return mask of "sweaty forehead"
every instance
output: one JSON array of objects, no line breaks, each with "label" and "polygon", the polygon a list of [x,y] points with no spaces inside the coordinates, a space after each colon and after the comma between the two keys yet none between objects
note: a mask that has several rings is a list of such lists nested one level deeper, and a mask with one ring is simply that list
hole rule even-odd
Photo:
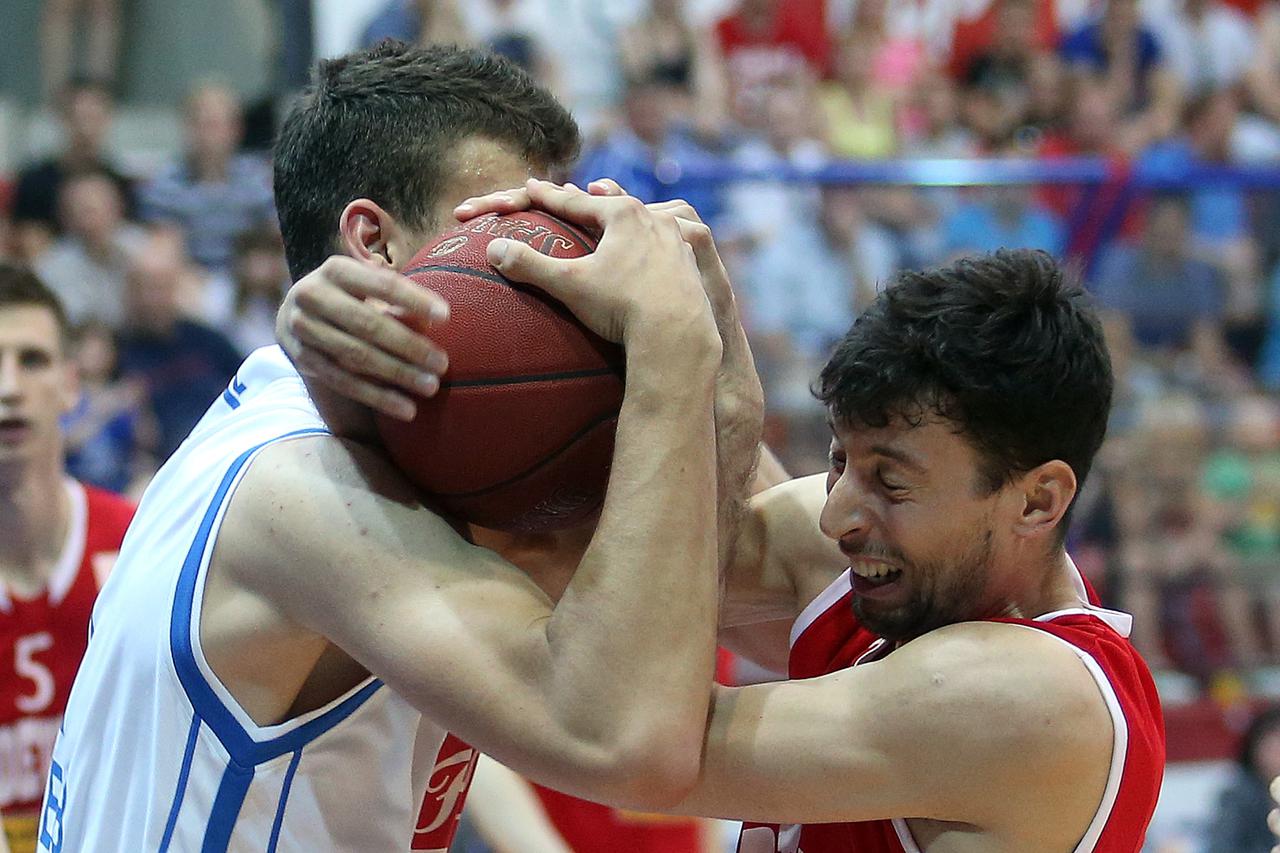
[{"label": "sweaty forehead", "polygon": [[451,151],[446,169],[448,176],[443,184],[437,213],[445,214],[436,221],[448,221],[452,219],[451,210],[465,198],[522,186],[527,178],[536,173],[533,166],[518,153],[506,145],[484,137],[472,136],[457,143]]}]

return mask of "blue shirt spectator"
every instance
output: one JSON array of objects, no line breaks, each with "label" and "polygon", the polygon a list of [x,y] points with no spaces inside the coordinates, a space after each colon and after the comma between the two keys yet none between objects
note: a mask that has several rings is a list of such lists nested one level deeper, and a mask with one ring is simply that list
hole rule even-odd
[{"label": "blue shirt spectator", "polygon": [[585,153],[575,170],[575,180],[582,184],[601,177],[612,177],[631,194],[647,203],[683,198],[698,210],[704,221],[712,222],[719,214],[722,204],[719,191],[713,184],[681,180],[683,169],[712,166],[719,159],[688,130],[675,123],[669,92],[664,85],[652,79],[635,81],[629,86],[624,102],[625,123],[613,131],[599,144]]},{"label": "blue shirt spectator", "polygon": [[270,170],[266,164],[248,155],[235,155],[243,136],[242,110],[235,94],[221,85],[205,84],[196,87],[187,97],[185,109],[186,146],[182,159],[163,170],[139,191],[140,215],[145,221],[174,223],[184,232],[190,257],[209,271],[226,273],[233,257],[236,236],[275,218]]},{"label": "blue shirt spectator", "polygon": [[160,459],[165,459],[178,447],[215,399],[224,391],[241,362],[240,353],[220,332],[190,320],[180,318],[167,333],[148,329],[131,329],[121,335],[118,342],[121,373],[125,376],[145,382],[157,427],[157,451]]},{"label": "blue shirt spectator", "polygon": [[[1101,21],[1093,21],[1064,36],[1059,47],[1059,54],[1067,64],[1085,68],[1098,73],[1108,70],[1110,59],[1103,36],[1103,25]],[[1142,75],[1161,63],[1162,57],[1161,49],[1155,34],[1145,27],[1138,27],[1133,34],[1137,69]]]},{"label": "blue shirt spectator", "polygon": [[1094,290],[1100,304],[1129,316],[1135,339],[1145,347],[1178,347],[1186,344],[1195,326],[1202,322],[1217,323],[1222,317],[1225,305],[1225,287],[1219,272],[1209,264],[1184,256],[1156,257],[1140,248],[1116,244],[1103,256]]},{"label": "blue shirt spectator", "polygon": [[220,181],[201,180],[187,163],[176,164],[164,170],[141,189],[141,217],[148,222],[171,222],[180,225],[187,238],[188,248],[193,260],[211,271],[226,271],[232,262],[235,237],[263,223],[275,221],[270,172],[266,165],[250,155],[239,155],[229,162],[224,179]]},{"label": "blue shirt spectator", "polygon": [[1000,248],[1038,248],[1060,257],[1065,247],[1065,236],[1062,224],[1052,212],[1031,203],[1021,188],[999,190],[992,200],[962,203],[947,219],[944,226],[944,246],[948,255],[975,252],[990,252]]}]

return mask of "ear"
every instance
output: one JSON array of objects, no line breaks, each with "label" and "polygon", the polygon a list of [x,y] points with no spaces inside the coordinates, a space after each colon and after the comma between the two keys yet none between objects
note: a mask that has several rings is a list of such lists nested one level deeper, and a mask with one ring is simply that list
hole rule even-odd
[{"label": "ear", "polygon": [[1077,492],[1077,480],[1071,467],[1061,460],[1051,460],[1027,472],[1018,479],[1022,504],[1021,512],[1015,523],[1015,532],[1022,536],[1031,537],[1053,532],[1065,514]]},{"label": "ear", "polygon": [[340,216],[339,229],[340,245],[344,253],[358,260],[380,266],[393,267],[390,246],[400,229],[394,218],[376,203],[368,199],[360,198],[347,203]]}]

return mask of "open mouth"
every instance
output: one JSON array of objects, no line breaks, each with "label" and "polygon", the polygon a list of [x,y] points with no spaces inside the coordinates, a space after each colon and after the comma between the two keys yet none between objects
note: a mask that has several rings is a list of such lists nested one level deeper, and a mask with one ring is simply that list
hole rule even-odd
[{"label": "open mouth", "polygon": [[888,594],[897,586],[903,575],[903,571],[878,561],[868,561],[854,560],[851,564],[851,585],[855,594],[862,596],[879,597]]}]

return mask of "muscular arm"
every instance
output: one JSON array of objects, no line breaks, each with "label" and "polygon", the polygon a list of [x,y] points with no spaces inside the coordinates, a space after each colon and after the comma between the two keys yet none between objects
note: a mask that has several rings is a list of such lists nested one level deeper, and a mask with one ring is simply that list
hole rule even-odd
[{"label": "muscular arm", "polygon": [[499,269],[518,281],[534,281],[573,306],[599,333],[617,332],[627,348],[627,374],[609,486],[594,537],[555,609],[525,576],[490,552],[471,546],[417,502],[416,495],[381,456],[366,448],[328,437],[301,438],[269,447],[251,467],[232,499],[215,563],[277,616],[277,630],[323,638],[379,677],[426,715],[519,772],[563,790],[602,797],[636,796],[651,809],[671,803],[696,776],[712,681],[717,584],[715,468],[712,395],[722,349],[689,250],[672,224],[657,221],[628,198],[570,202],[605,219],[604,237],[595,256],[559,262],[517,245],[508,249]]},{"label": "muscular arm", "polygon": [[1007,849],[1054,849],[1020,836],[1017,815],[1031,815],[1047,832],[1079,837],[1100,802],[1110,764],[1112,724],[1096,684],[1072,651],[1052,638],[1022,626],[970,623],[942,629],[905,645],[881,661],[848,669],[822,678],[716,690],[702,778],[695,792],[677,808],[681,813],[730,816],[769,822],[799,823],[866,820],[908,816],[966,823],[1008,835]]}]

